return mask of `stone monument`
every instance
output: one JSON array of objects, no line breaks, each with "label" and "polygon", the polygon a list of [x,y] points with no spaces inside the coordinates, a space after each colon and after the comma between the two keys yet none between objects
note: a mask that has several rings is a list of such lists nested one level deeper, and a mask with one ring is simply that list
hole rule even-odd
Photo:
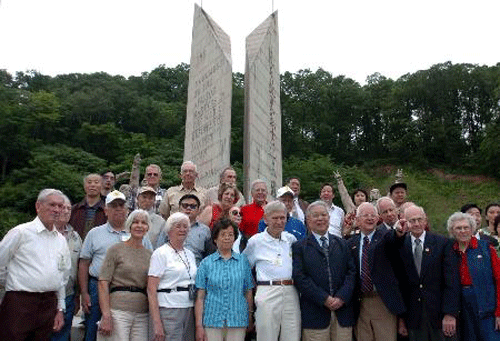
[{"label": "stone monument", "polygon": [[230,164],[231,101],[232,95],[232,67],[230,38],[208,15],[202,8],[195,4],[193,25],[187,108],[184,153],[184,161],[190,160],[197,165],[199,174],[198,185],[207,188],[218,185],[220,172]]},{"label": "stone monument", "polygon": [[244,196],[249,197],[251,182],[256,179],[262,179],[267,182],[269,194],[275,198],[277,190],[282,184],[281,130],[280,86],[279,57],[278,18],[276,10],[246,38],[245,102],[244,137]]}]

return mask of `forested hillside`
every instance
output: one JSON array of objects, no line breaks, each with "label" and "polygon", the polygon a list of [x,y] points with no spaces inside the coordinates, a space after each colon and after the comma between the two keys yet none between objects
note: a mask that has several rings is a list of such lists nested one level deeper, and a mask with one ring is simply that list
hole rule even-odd
[{"label": "forested hillside", "polygon": [[[417,174],[434,174],[432,179],[440,179],[435,173],[428,173],[429,168],[438,168],[461,174],[483,174],[496,178],[500,176],[500,63],[491,67],[447,62],[394,80],[374,73],[363,86],[346,76],[334,76],[322,69],[287,72],[281,75],[282,139],[285,177],[295,173],[304,179],[303,193],[307,199],[315,199],[320,182],[331,180],[331,170],[340,169],[346,174],[348,188],[360,187],[385,189],[391,180],[391,173],[378,174],[385,164],[409,169],[412,181],[418,178]],[[164,188],[178,183],[177,175],[182,158],[189,66],[182,64],[173,68],[159,67],[138,77],[111,76],[105,73],[60,75],[53,78],[33,71],[10,74],[0,69],[0,232],[34,216],[34,201],[39,190],[45,187],[60,188],[75,202],[83,197],[82,176],[89,172],[101,172],[107,169],[117,172],[129,170],[135,153],[140,153],[143,159],[142,168],[153,161],[162,167]],[[234,73],[233,81],[231,162],[237,167],[241,181],[244,93],[243,74]],[[461,201],[498,199],[497,181],[483,180],[484,188],[470,181],[461,181],[463,187],[472,186],[473,194],[464,188]],[[417,193],[410,188],[410,196],[418,197]],[[453,196],[451,192],[435,200]],[[484,193],[485,198],[469,198]]]}]

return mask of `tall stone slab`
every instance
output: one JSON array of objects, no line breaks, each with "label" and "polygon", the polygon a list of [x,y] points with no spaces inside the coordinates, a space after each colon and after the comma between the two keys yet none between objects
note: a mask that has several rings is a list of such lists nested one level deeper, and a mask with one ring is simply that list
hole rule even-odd
[{"label": "tall stone slab", "polygon": [[192,161],[197,165],[199,174],[198,185],[208,188],[219,184],[219,173],[230,163],[231,102],[232,92],[232,67],[230,38],[208,15],[202,8],[195,4],[188,92],[184,153],[184,161]]},{"label": "tall stone slab", "polygon": [[271,196],[275,197],[276,191],[282,184],[281,128],[280,87],[279,56],[278,17],[277,11],[271,15],[246,38],[245,102],[244,153],[244,186],[245,196],[249,198],[251,182],[256,179],[266,180]]}]

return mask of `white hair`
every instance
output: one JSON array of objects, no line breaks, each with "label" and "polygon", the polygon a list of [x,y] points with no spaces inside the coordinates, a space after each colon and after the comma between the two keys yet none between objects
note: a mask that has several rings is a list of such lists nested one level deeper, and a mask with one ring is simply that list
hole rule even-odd
[{"label": "white hair", "polygon": [[180,212],[176,212],[169,216],[169,217],[166,222],[164,230],[168,234],[173,225],[174,225],[180,222],[184,222],[184,220],[189,228],[190,224],[189,216],[184,213]]},{"label": "white hair", "polygon": [[124,225],[124,229],[126,232],[130,232],[130,228],[136,216],[144,216],[146,219],[146,221],[149,229],[152,225],[152,224],[150,216],[148,212],[144,210],[140,209],[137,209],[132,212],[129,215]]}]

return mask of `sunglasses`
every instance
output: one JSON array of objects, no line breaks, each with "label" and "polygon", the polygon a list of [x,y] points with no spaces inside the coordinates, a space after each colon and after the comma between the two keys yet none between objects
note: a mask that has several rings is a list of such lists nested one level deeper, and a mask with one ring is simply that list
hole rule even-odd
[{"label": "sunglasses", "polygon": [[148,177],[152,177],[155,176],[155,177],[159,176],[159,173],[148,173],[146,174]]},{"label": "sunglasses", "polygon": [[181,207],[184,209],[189,209],[187,208],[194,210],[198,208],[198,205],[197,204],[193,204],[181,203]]},{"label": "sunglasses", "polygon": [[236,210],[234,210],[229,213],[233,216],[241,216],[241,215],[240,211]]}]

